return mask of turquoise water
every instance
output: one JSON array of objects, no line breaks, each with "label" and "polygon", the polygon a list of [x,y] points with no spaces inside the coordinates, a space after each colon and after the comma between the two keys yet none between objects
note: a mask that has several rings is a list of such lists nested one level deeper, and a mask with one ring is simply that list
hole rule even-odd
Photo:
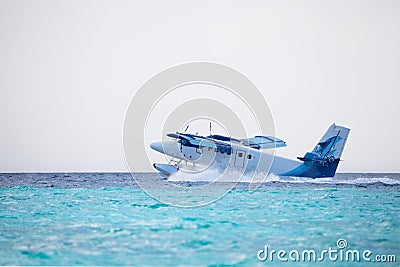
[{"label": "turquoise water", "polygon": [[[0,265],[149,265],[153,266],[178,265],[236,265],[249,266],[286,265],[290,263],[277,260],[263,262],[258,260],[256,253],[267,245],[270,249],[297,250],[313,249],[317,251],[331,247],[337,249],[336,241],[341,238],[347,239],[348,249],[371,250],[376,255],[396,255],[397,262],[369,263],[375,266],[400,266],[400,179],[398,174],[373,175],[367,174],[343,174],[322,183],[307,180],[271,181],[252,193],[239,186],[217,202],[203,207],[189,209],[172,207],[158,202],[142,192],[126,174],[1,174],[0,179]],[[345,262],[324,260],[313,264],[343,266]],[[311,262],[291,262],[292,264],[308,266]],[[350,263],[356,266],[365,266],[365,261]]]}]

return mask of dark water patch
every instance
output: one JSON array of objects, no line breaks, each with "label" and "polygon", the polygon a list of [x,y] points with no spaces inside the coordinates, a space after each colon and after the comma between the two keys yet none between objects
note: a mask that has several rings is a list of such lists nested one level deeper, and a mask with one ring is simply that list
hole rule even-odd
[{"label": "dark water patch", "polygon": [[169,205],[162,203],[157,203],[155,204],[149,205],[148,208],[153,209],[157,209],[167,207],[169,207]]},{"label": "dark water patch", "polygon": [[186,217],[182,218],[182,220],[187,221],[198,221],[199,219],[200,218],[189,217]]},{"label": "dark water patch", "polygon": [[212,242],[205,240],[192,240],[188,242],[186,242],[185,241],[184,246],[190,248],[196,249],[211,245],[212,243]]},{"label": "dark water patch", "polygon": [[23,250],[25,251],[21,251],[21,254],[33,258],[46,259],[50,259],[50,258],[46,253],[42,252],[37,252],[29,251]]}]

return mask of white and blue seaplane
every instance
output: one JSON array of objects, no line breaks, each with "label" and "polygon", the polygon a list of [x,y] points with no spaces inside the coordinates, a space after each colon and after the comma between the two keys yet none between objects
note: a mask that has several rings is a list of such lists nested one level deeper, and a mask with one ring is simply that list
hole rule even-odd
[{"label": "white and blue seaplane", "polygon": [[252,172],[260,172],[266,174],[271,173],[280,176],[287,176],[317,178],[330,177],[334,176],[340,160],[350,129],[345,127],[332,124],[311,152],[304,153],[305,155],[294,160],[278,156],[270,152],[276,148],[286,147],[286,142],[278,138],[270,136],[257,136],[250,138],[240,139],[219,135],[200,136],[196,134],[182,133],[177,132],[166,135],[174,140],[151,142],[150,147],[156,151],[168,155],[170,160],[168,164],[158,163],[153,164],[154,168],[167,177],[181,171],[189,173],[202,171],[211,166],[223,169],[235,170],[243,173]]}]

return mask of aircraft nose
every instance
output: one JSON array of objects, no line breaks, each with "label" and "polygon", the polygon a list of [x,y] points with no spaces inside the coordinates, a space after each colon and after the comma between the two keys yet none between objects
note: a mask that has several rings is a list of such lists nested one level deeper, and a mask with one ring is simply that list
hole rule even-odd
[{"label": "aircraft nose", "polygon": [[150,148],[161,153],[164,153],[163,146],[163,142],[161,141],[155,141],[157,142],[153,142],[150,144]]}]

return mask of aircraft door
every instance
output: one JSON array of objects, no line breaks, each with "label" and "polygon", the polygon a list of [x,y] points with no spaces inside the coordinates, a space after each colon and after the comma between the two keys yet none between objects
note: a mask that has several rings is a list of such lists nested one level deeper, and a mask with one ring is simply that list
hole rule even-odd
[{"label": "aircraft door", "polygon": [[238,150],[240,149],[236,150],[234,166],[237,167],[243,168],[244,166],[244,164],[246,156],[246,152],[243,150]]}]

